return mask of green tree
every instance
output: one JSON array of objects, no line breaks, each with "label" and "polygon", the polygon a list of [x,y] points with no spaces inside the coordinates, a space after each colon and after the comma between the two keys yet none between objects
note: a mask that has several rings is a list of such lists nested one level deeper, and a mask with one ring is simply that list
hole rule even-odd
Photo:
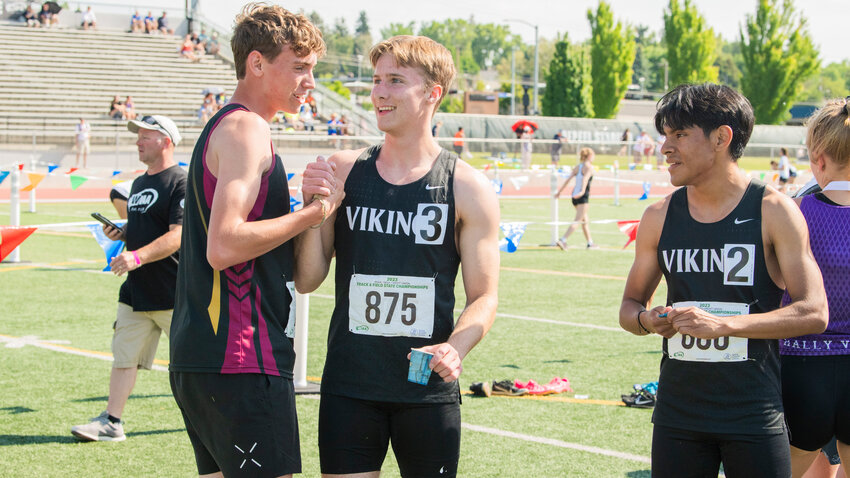
[{"label": "green tree", "polygon": [[390,23],[387,28],[381,29],[381,36],[384,40],[398,35],[414,35],[414,22],[409,22],[408,24],[396,23]]},{"label": "green tree", "polygon": [[328,89],[342,96],[347,99],[351,99],[351,93],[350,89],[344,86],[341,81],[335,80],[327,84]]},{"label": "green tree", "polygon": [[791,0],[760,0],[755,15],[746,15],[746,29],[742,28],[740,32],[741,49],[744,61],[741,82],[742,93],[752,102],[757,124],[780,124],[790,116],[789,110],[800,94],[804,81],[818,71],[820,63],[819,54],[807,30],[805,17],[797,14]]},{"label": "green tree", "polygon": [[741,53],[740,43],[736,41],[732,42],[728,42],[718,35],[717,38],[717,58],[714,62],[718,69],[718,82],[736,89],[740,89],[741,70],[743,66],[743,57]]},{"label": "green tree", "polygon": [[354,38],[351,34],[345,22],[345,19],[340,17],[336,19],[333,27],[328,34],[324,36],[328,52],[329,60],[332,55],[350,56],[353,54]]},{"label": "green tree", "polygon": [[365,11],[361,11],[355,27],[355,36],[353,42],[353,53],[357,56],[363,56],[367,55],[373,43],[372,36],[369,29],[367,16]]},{"label": "green tree", "polygon": [[667,59],[669,66],[669,79],[671,84],[712,82],[716,82],[718,78],[718,68],[714,65],[717,53],[715,35],[712,29],[707,27],[705,20],[690,0],[683,0],[682,4],[677,0],[670,0],[668,7],[664,12],[664,40],[667,50]]},{"label": "green tree", "polygon": [[622,25],[619,21],[615,23],[610,6],[605,1],[600,1],[596,13],[588,9],[587,16],[590,23],[592,35],[591,40],[591,65],[593,110],[597,118],[613,118],[618,112],[620,102],[624,96],[632,76],[632,67],[635,57],[635,42],[630,28]]},{"label": "green tree", "polygon": [[368,25],[368,20],[367,15],[365,11],[360,11],[358,19],[355,28],[355,35],[371,35],[369,26]]},{"label": "green tree", "polygon": [[644,88],[649,91],[659,92],[665,90],[665,74],[666,50],[659,41],[654,32],[649,31],[649,27],[642,25],[635,26],[635,42],[636,50],[635,59],[633,66],[632,84],[643,84]]},{"label": "green tree", "polygon": [[850,90],[850,60],[845,60],[841,62],[831,63],[822,69],[818,74],[811,77],[805,82],[799,100],[801,101],[819,103],[823,102],[824,100],[846,96]]},{"label": "green tree", "polygon": [[545,93],[542,99],[542,111],[545,116],[576,117],[592,117],[593,111],[589,65],[585,51],[581,48],[571,46],[566,34],[563,39],[556,42],[554,56],[549,64],[548,73],[545,77],[546,85]]},{"label": "green tree", "polygon": [[421,25],[419,34],[432,39],[442,44],[451,52],[456,66],[460,75],[467,74],[477,74],[482,68],[478,63],[473,52],[473,41],[476,35],[474,23],[461,19],[448,19],[443,22],[433,21]]}]

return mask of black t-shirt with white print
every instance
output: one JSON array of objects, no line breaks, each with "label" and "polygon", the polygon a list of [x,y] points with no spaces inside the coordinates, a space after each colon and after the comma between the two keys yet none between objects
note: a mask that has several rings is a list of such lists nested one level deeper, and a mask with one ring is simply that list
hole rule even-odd
[{"label": "black t-shirt with white print", "polygon": [[[134,251],[149,244],[169,231],[171,224],[182,225],[187,174],[180,166],[176,165],[154,175],[144,174],[136,179],[133,183],[127,205],[127,224],[125,232],[126,251]],[[173,310],[175,296],[178,252],[161,260],[146,264],[128,273],[128,278],[121,287],[119,294],[119,302],[129,305],[136,311]]]}]

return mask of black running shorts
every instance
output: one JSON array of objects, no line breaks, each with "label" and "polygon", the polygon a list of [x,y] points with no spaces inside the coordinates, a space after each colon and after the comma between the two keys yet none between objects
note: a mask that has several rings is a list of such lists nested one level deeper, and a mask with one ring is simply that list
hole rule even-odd
[{"label": "black running shorts", "polygon": [[390,440],[402,477],[456,477],[459,458],[460,436],[460,403],[415,404],[368,401],[322,393],[319,414],[319,440],[321,471],[327,474],[344,474],[380,471]]},{"label": "black running shorts", "polygon": [[572,198],[571,200],[573,205],[576,206],[581,204],[585,204],[589,203],[589,193],[587,193],[582,196],[578,198]]},{"label": "black running shorts", "polygon": [[659,478],[676,477],[717,478],[721,462],[727,478],[791,478],[790,453],[787,434],[761,435],[730,435],[699,432],[655,425],[653,430],[652,451],[652,476]]},{"label": "black running shorts", "polygon": [[850,443],[850,363],[850,355],[818,356],[798,356],[782,355],[781,370],[783,399],[786,421],[788,423],[791,445],[802,450],[813,451],[824,447],[834,436],[843,443]]},{"label": "black running shorts", "polygon": [[182,413],[189,437],[193,446],[199,475],[222,471],[225,476],[274,477],[301,472],[300,450],[293,384],[289,379],[262,374],[231,374],[170,372],[170,380],[173,394]]}]

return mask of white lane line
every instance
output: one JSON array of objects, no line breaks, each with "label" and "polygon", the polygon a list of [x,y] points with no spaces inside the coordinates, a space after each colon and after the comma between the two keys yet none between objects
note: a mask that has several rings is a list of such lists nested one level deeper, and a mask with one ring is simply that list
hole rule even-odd
[{"label": "white lane line", "polygon": [[[597,325],[593,324],[579,323],[540,318],[513,314],[501,313],[497,313],[496,316],[500,317],[545,323],[559,325],[578,327],[615,332],[625,332],[622,328]],[[324,299],[332,300],[336,297],[330,295],[313,293],[309,296]],[[463,309],[455,309],[455,313],[460,313]]]},{"label": "white lane line", "polygon": [[496,316],[537,322],[586,328],[609,331],[616,332],[625,332],[622,328],[597,325],[593,324],[579,323],[555,320],[540,318],[519,315],[502,313],[497,313]]},{"label": "white lane line", "polygon": [[559,440],[523,434],[487,427],[462,423],[462,427],[469,430],[509,438],[575,450],[607,456],[649,464],[651,461],[649,457],[620,452],[596,447],[566,442]]},{"label": "white lane line", "polygon": [[[29,336],[20,338],[3,335],[0,335],[0,342],[5,342],[7,347],[12,347],[17,348],[23,345],[28,345],[53,351],[72,354],[111,362],[115,360],[110,353],[87,351],[66,346],[48,343]],[[167,367],[155,364],[151,366],[153,370],[168,372]]]}]

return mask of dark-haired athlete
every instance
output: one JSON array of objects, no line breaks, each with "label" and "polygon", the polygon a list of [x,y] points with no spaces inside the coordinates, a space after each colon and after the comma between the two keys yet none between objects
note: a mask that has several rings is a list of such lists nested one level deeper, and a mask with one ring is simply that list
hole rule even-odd
[{"label": "dark-haired athlete", "polygon": [[[620,326],[637,335],[656,333],[664,337],[657,403],[653,414],[652,475],[658,477],[683,476],[716,476],[722,461],[726,477],[790,477],[790,459],[781,396],[778,338],[817,333],[826,327],[826,302],[821,275],[812,255],[804,219],[791,199],[742,173],[737,163],[751,134],[754,116],[748,100],[730,88],[711,84],[678,86],[660,100],[655,118],[657,130],[666,136],[662,151],[666,156],[673,185],[684,186],[645,211],[638,231],[635,261],[629,274],[620,311]],[[667,282],[667,305],[646,310],[663,274]],[[783,289],[787,289],[792,301],[785,307],[779,308]]]}]

